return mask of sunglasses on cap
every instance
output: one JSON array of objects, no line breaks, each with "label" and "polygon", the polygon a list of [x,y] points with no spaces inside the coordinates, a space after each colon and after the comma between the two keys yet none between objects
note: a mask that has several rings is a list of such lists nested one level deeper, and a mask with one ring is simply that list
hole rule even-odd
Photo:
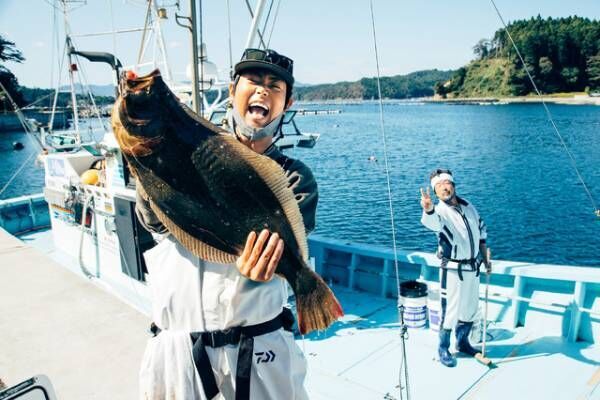
[{"label": "sunglasses on cap", "polygon": [[265,50],[252,48],[247,48],[244,52],[241,58],[240,62],[247,61],[262,61],[270,63],[278,66],[282,68],[288,72],[288,73],[293,74],[293,60],[272,50],[268,49]]}]

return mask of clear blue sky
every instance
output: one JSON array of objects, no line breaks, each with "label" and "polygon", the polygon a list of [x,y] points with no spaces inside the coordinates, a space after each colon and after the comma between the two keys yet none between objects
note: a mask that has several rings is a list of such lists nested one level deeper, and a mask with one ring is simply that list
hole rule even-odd
[{"label": "clear blue sky", "polygon": [[[452,69],[464,65],[472,58],[472,47],[479,39],[491,37],[501,24],[489,0],[374,0],[377,36],[383,75],[403,74],[422,69]],[[355,80],[376,74],[369,6],[369,0],[281,0],[279,15],[270,46],[294,59],[296,80],[306,83],[319,83]],[[23,64],[6,64],[25,86],[50,87],[52,72],[56,73],[58,62],[52,63],[53,12],[50,3],[54,0],[0,0],[0,34],[14,42],[27,59]],[[145,0],[89,0],[70,14],[72,32],[87,33],[111,30],[112,25],[119,29],[140,27],[144,24]],[[600,0],[495,0],[506,20],[522,19],[538,15],[557,17],[577,15],[600,20]],[[225,71],[229,65],[226,4],[225,0],[203,0],[204,30],[209,58]],[[115,44],[112,37],[75,39],[80,50],[115,52],[125,65],[133,63],[139,51],[141,33],[119,35]],[[183,79],[189,52],[188,33],[174,24],[175,9],[169,8],[169,17],[164,33],[173,72]],[[234,60],[240,56],[250,24],[250,18],[243,0],[230,0],[232,13],[232,40]],[[105,84],[112,82],[108,67],[86,63],[84,67],[89,83]],[[187,14],[189,0],[180,0],[182,13]],[[174,4],[176,0],[167,0],[162,3]]]}]

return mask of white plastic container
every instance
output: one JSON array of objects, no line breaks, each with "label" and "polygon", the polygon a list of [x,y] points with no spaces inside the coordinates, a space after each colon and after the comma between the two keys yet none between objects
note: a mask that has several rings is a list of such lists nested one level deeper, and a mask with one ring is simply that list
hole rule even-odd
[{"label": "white plastic container", "polygon": [[441,321],[441,305],[440,298],[439,283],[435,282],[430,282],[428,285],[428,292],[427,301],[428,315],[429,329],[435,332],[439,332]]},{"label": "white plastic container", "polygon": [[408,328],[417,329],[425,328],[427,320],[427,286],[423,283],[415,281],[409,281],[401,283],[400,287],[400,297],[401,303],[404,307],[403,317],[404,321]]}]

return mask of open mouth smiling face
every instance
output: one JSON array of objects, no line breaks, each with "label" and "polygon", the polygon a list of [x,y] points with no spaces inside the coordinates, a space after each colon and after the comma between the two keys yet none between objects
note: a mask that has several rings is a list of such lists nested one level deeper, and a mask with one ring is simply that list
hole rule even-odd
[{"label": "open mouth smiling face", "polygon": [[250,72],[241,75],[235,87],[230,87],[230,95],[233,99],[233,104],[244,119],[247,125],[256,128],[261,128],[265,126],[278,116],[284,111],[286,98],[286,83],[278,77],[268,73]]},{"label": "open mouth smiling face", "polygon": [[255,102],[250,103],[247,111],[245,117],[246,121],[252,126],[256,127],[260,127],[264,126],[270,122],[271,118],[269,118],[270,114],[270,109],[269,105],[262,102]]}]

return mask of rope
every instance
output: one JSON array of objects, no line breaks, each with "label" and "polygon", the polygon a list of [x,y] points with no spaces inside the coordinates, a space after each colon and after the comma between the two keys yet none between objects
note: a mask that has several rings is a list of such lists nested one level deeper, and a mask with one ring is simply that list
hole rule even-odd
[{"label": "rope", "polygon": [[141,64],[144,51],[145,44],[144,44],[148,28],[150,16],[151,16],[151,9],[152,1],[148,1],[148,5],[145,20],[140,47],[138,54],[137,65]]},{"label": "rope", "polygon": [[281,5],[281,1],[279,0],[277,0],[277,4],[275,12],[273,19],[273,24],[272,22],[271,28],[267,42],[267,48],[269,48],[270,44],[270,43],[277,19],[280,5]]},{"label": "rope", "polygon": [[[267,28],[269,20],[273,6],[274,2],[274,0],[271,0],[270,3],[269,7],[263,26],[262,32],[265,33],[267,32]],[[268,48],[266,44],[264,48]]]},{"label": "rope", "polygon": [[490,0],[491,3],[497,14],[518,57],[523,65],[523,67],[534,89],[541,101],[547,115],[548,119],[552,126],[570,160],[572,166],[588,197],[594,209],[595,214],[600,217],[600,211],[578,168],[573,155],[567,146],[555,123],[555,122],[538,88],[533,79],[521,54],[508,29],[508,27],[496,5],[494,0]]},{"label": "rope", "polygon": [[28,104],[25,106],[21,108],[23,110],[31,108],[36,104],[47,98],[54,95],[53,91],[52,93],[51,91],[50,93],[39,98],[33,102]]},{"label": "rope", "polygon": [[[96,103],[89,84],[85,70],[82,63],[79,62],[80,60],[78,56],[75,56],[75,58],[80,70],[78,75],[79,77],[79,83],[82,93],[85,97],[88,97],[91,103],[93,112],[94,112],[97,119],[100,122],[101,128],[104,133],[108,132],[108,129],[105,123],[100,114],[100,111]],[[92,133],[90,140],[97,144],[98,142]],[[87,96],[84,92],[84,86],[87,91]],[[80,134],[80,132],[77,133]]]},{"label": "rope", "polygon": [[[374,48],[377,71],[377,86],[379,103],[380,125],[383,147],[385,172],[386,176],[387,186],[388,200],[390,215],[394,260],[395,273],[398,301],[400,303],[400,286],[398,260],[396,240],[396,236],[392,196],[387,144],[385,129],[382,97],[380,80],[381,80],[379,59],[376,34],[373,5],[373,0],[370,0],[370,9]],[[404,368],[407,399],[410,399],[410,391],[408,377],[408,368],[406,360],[406,351],[405,347],[406,331],[406,327],[403,320],[403,306],[399,304],[399,309],[401,325],[401,332],[402,354],[401,363],[399,373],[399,386],[400,398],[403,399],[402,376],[402,368]]]},{"label": "rope", "polygon": [[0,196],[2,195],[7,188],[11,185],[14,180],[20,173],[29,162],[32,158],[33,156],[37,154],[37,152],[33,151],[29,156],[22,164],[19,168],[11,177],[5,185],[0,190]]}]

